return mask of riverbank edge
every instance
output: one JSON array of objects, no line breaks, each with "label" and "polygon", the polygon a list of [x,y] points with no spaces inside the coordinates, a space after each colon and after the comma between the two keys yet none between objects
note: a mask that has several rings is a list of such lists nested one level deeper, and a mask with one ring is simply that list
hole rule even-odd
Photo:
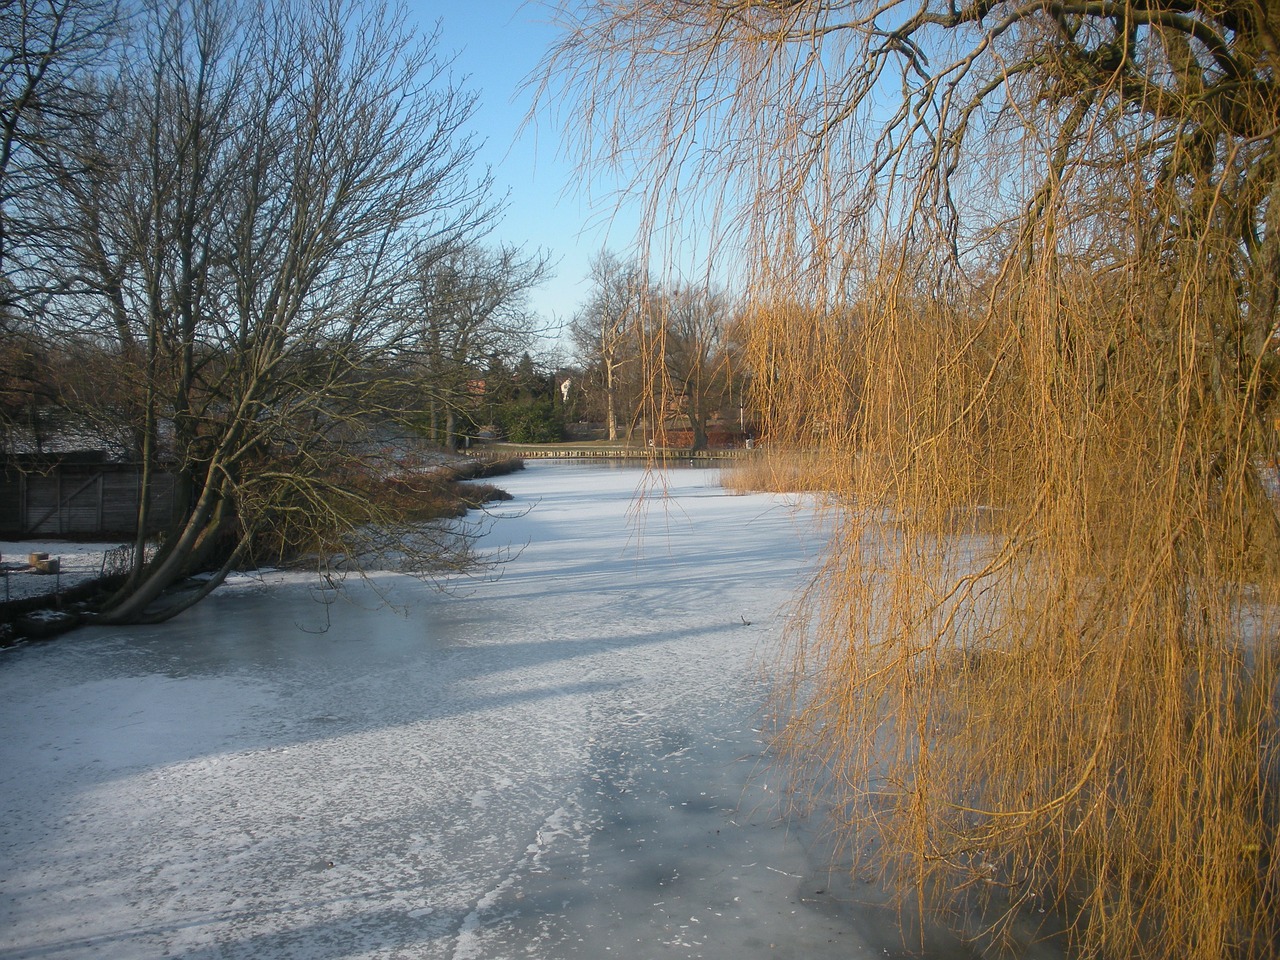
[{"label": "riverbank edge", "polygon": [[[0,649],[34,641],[49,640],[92,620],[85,615],[92,602],[117,588],[125,580],[121,574],[108,574],[75,585],[66,589],[0,602]],[[462,457],[435,468],[435,472],[450,485],[453,509],[435,518],[440,520],[457,519],[487,504],[511,499],[510,494],[495,485],[473,482],[510,474],[524,469],[524,459],[507,455],[491,455],[484,457]]]}]

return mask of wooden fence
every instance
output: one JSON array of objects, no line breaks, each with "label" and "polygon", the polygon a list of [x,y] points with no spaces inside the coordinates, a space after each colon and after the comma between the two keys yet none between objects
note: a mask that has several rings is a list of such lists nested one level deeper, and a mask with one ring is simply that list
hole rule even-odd
[{"label": "wooden fence", "polygon": [[[125,464],[79,464],[61,463],[38,471],[10,469],[0,475],[0,535],[10,539],[25,539],[45,536],[81,538],[131,536],[136,531],[141,482],[141,466]],[[153,478],[150,527],[157,530],[169,521],[174,501],[172,475],[161,474]]]}]

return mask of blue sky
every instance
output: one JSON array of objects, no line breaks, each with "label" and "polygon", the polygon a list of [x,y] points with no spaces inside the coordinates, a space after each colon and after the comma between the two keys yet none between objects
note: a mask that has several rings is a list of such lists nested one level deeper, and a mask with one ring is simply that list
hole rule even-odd
[{"label": "blue sky", "polygon": [[472,0],[463,3],[438,0],[410,0],[410,15],[417,18],[423,31],[440,22],[440,53],[455,55],[455,77],[465,88],[479,92],[480,101],[472,126],[484,143],[478,161],[491,167],[497,194],[509,194],[507,214],[489,240],[549,250],[557,275],[535,291],[530,301],[544,319],[567,321],[588,294],[587,273],[591,257],[605,246],[623,255],[633,239],[634,219],[629,227],[611,217],[615,199],[600,196],[593,207],[578,188],[578,175],[560,148],[560,133],[549,116],[541,116],[521,131],[532,97],[520,88],[556,35],[541,6],[521,0]]}]

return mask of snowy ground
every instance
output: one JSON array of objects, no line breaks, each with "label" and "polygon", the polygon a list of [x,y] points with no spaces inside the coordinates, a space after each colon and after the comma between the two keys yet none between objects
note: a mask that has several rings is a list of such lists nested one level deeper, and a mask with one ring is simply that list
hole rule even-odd
[{"label": "snowy ground", "polygon": [[[870,907],[811,855],[803,824],[785,819],[778,784],[763,760],[761,707],[786,603],[813,558],[818,537],[805,510],[777,497],[728,495],[714,470],[673,470],[666,497],[638,515],[632,505],[640,471],[550,463],[501,479],[516,499],[494,509],[484,546],[519,550],[496,578],[458,582],[445,594],[392,574],[339,595],[288,575],[238,579],[170,624],[152,628],[88,628],[0,656],[0,958],[280,958],[841,957],[906,955],[894,912]],[[939,940],[928,956],[969,956]]]},{"label": "snowy ground", "polygon": [[[3,570],[4,585],[0,587],[0,600],[19,599],[48,594],[53,594],[101,576],[106,552],[121,545],[117,543],[85,543],[57,540],[42,541],[0,541],[0,566]],[[40,573],[28,565],[29,553],[47,553],[50,558],[58,558],[60,570],[57,575]]]}]

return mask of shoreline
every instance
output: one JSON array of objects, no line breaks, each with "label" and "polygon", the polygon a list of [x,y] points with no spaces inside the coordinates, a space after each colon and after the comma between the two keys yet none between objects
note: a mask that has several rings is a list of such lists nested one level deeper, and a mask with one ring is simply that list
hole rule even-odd
[{"label": "shoreline", "polygon": [[[26,642],[48,640],[92,621],[84,607],[86,602],[123,582],[120,573],[106,573],[107,554],[129,544],[117,540],[62,538],[0,541],[0,558],[45,553],[58,560],[57,573],[40,573],[30,563],[4,562],[5,595],[0,601],[0,650]],[[489,461],[463,458],[436,466],[432,472],[439,473],[451,489],[454,511],[422,522],[457,520],[489,503],[510,499],[510,495],[496,486],[478,481],[517,472],[525,467],[520,458],[504,457]],[[185,581],[179,581],[173,588],[180,588]]]}]

